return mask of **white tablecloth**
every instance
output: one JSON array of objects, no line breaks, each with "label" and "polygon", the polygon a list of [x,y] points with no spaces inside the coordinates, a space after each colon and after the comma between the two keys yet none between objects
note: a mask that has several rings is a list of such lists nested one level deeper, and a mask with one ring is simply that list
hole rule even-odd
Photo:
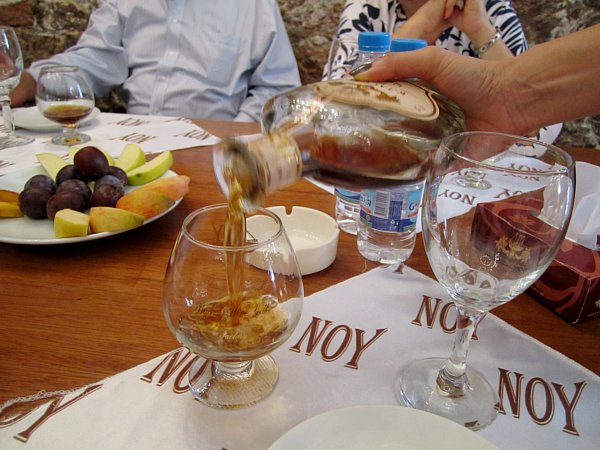
[{"label": "white tablecloth", "polygon": [[[356,405],[397,405],[393,389],[394,381],[402,367],[415,359],[448,355],[452,344],[453,308],[447,308],[448,297],[436,282],[405,266],[403,274],[384,269],[376,269],[308,297],[305,303],[301,321],[292,337],[273,354],[281,370],[279,384],[270,397],[253,407],[235,411],[222,411],[209,408],[195,401],[187,390],[187,365],[192,358],[185,350],[177,350],[95,384],[68,394],[58,394],[23,418],[17,411],[18,402],[6,404],[0,415],[0,448],[31,449],[66,448],[139,449],[265,449],[288,430],[308,418],[329,410]],[[599,419],[600,377],[489,314],[480,325],[470,350],[469,363],[481,371],[500,392],[502,413],[491,426],[478,433],[499,447],[507,449],[597,448],[600,437]],[[306,332],[312,326],[323,335],[311,338]],[[426,301],[432,306],[429,318],[423,307]],[[357,341],[366,348],[357,353]]]},{"label": "white tablecloth", "polygon": [[[198,146],[217,144],[219,139],[196,125],[191,120],[182,118],[108,113],[100,113],[97,118],[82,127],[80,131],[91,136],[92,140],[84,145],[94,145],[109,153],[112,157],[117,157],[127,143],[134,143],[139,145],[145,153],[149,154]],[[35,137],[35,141],[27,145],[0,150],[0,175],[29,167],[37,163],[36,153],[53,153],[67,157],[67,147],[51,143],[51,138],[62,131],[39,132],[17,129],[17,133]]]}]

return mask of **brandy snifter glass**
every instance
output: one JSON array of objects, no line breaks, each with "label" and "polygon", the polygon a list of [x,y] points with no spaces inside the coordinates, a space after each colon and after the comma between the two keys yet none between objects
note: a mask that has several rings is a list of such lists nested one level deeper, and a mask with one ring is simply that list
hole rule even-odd
[{"label": "brandy snifter glass", "polygon": [[[226,225],[231,211],[227,205],[213,205],[195,211],[186,218],[172,251],[164,282],[164,313],[168,326],[180,343],[199,356],[189,373],[190,389],[196,399],[209,406],[224,409],[234,409],[251,405],[270,395],[278,379],[278,368],[270,353],[288,339],[299,321],[303,299],[303,284],[297,259],[279,217],[270,211],[260,208],[244,213],[242,221],[228,229]],[[235,246],[230,244],[232,234],[240,238]]]},{"label": "brandy snifter glass", "polygon": [[77,131],[78,124],[93,111],[95,103],[93,91],[84,74],[78,66],[56,65],[42,67],[37,83],[36,104],[41,114],[48,119],[59,124],[63,127],[62,134],[51,138],[54,144],[71,146],[84,143],[91,140],[90,136]]}]

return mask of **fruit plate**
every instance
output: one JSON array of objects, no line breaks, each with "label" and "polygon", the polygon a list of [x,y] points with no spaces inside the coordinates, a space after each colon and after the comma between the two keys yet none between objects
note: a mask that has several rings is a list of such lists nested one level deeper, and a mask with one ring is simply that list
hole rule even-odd
[{"label": "fruit plate", "polygon": [[[63,128],[61,125],[46,118],[41,114],[36,106],[32,107],[14,109],[13,112],[14,122],[16,126],[22,128],[32,131],[59,131]],[[100,110],[95,107],[90,114],[79,122],[79,128],[92,121],[100,114]]]},{"label": "fruit plate", "polygon": [[[0,218],[0,242],[15,244],[38,245],[52,245],[82,242],[99,239],[122,233],[130,230],[126,230],[115,232],[105,232],[90,234],[86,236],[67,238],[54,238],[53,222],[48,219],[38,220],[30,219],[26,217],[21,218]],[[11,190],[19,193],[28,179],[34,175],[46,173],[40,164],[22,170],[5,175],[0,177],[0,189]],[[144,222],[145,225],[154,221],[167,214],[175,208],[182,200],[179,199],[167,210],[162,213],[152,217]],[[169,170],[162,177],[169,177],[177,175],[174,171]],[[129,192],[139,187],[126,186],[125,192]]]}]

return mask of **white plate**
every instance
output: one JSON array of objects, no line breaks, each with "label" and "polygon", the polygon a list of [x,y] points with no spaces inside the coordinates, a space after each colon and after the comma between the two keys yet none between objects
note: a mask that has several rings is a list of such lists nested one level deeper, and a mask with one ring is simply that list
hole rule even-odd
[{"label": "white plate", "polygon": [[271,446],[269,450],[305,450],[318,449],[339,450],[388,449],[476,449],[481,450],[497,448],[476,433],[442,417],[418,410],[397,406],[359,406],[330,411],[311,418],[294,427],[280,438]]},{"label": "white plate", "polygon": [[[61,125],[46,118],[39,112],[38,107],[33,107],[13,109],[14,124],[18,127],[33,131],[59,131],[62,129]],[[98,108],[94,108],[91,113],[80,122],[79,127],[80,127],[92,121],[100,114],[100,110]]]},{"label": "white plate", "polygon": [[[36,220],[30,219],[26,217],[20,218],[0,218],[0,242],[15,244],[40,245],[51,245],[90,241],[122,233],[129,230],[114,232],[93,233],[83,237],[61,238],[55,238],[53,226],[53,222],[48,219]],[[8,174],[0,177],[0,189],[11,190],[19,193],[28,179],[33,175],[46,173],[40,164],[32,167]],[[167,214],[175,208],[181,201],[179,198],[168,210],[145,221],[144,225],[152,222]],[[176,176],[175,172],[169,170],[162,177]],[[129,192],[136,189],[137,187],[126,186],[125,191]]]}]

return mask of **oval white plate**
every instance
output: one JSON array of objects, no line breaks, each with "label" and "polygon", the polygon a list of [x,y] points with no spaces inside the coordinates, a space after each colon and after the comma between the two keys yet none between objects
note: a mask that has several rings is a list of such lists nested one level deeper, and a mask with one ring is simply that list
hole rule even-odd
[{"label": "oval white plate", "polygon": [[[32,131],[59,131],[62,129],[61,125],[46,118],[39,112],[38,107],[31,107],[14,109],[13,112],[14,122],[16,126],[22,128]],[[90,114],[80,122],[79,127],[80,127],[92,121],[100,114],[100,110],[95,107]]]},{"label": "oval white plate", "polygon": [[[55,238],[53,226],[53,222],[48,219],[38,220],[30,219],[26,217],[20,218],[0,218],[0,242],[15,244],[40,245],[51,245],[90,241],[111,236],[122,233],[129,230],[114,232],[93,233],[83,237],[61,238]],[[36,165],[22,170],[5,175],[0,178],[0,189],[11,190],[19,193],[28,179],[33,175],[46,173],[40,165]],[[145,221],[144,225],[152,222],[167,214],[175,208],[181,201],[180,199],[166,211]],[[176,176],[175,172],[169,170],[162,177]],[[136,187],[127,186],[125,190],[128,192],[136,189]]]},{"label": "oval white plate", "polygon": [[497,448],[474,432],[442,417],[418,410],[399,406],[358,406],[330,411],[311,418],[294,427],[275,442],[268,450],[305,450],[318,449],[339,450],[388,449],[476,449],[481,450]]}]

